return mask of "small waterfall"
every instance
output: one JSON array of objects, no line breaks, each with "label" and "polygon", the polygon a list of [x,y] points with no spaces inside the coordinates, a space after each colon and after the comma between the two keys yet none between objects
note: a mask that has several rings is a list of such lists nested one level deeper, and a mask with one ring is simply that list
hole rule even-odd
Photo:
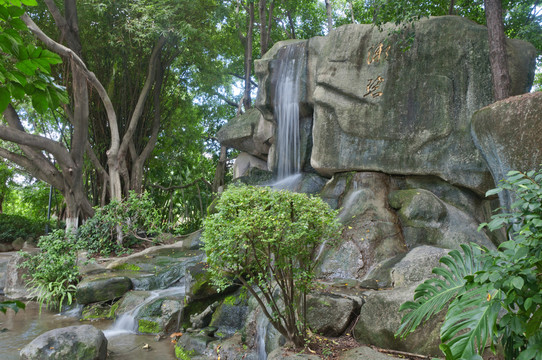
[{"label": "small waterfall", "polygon": [[280,180],[300,172],[301,168],[301,147],[299,123],[299,96],[300,82],[303,66],[305,61],[304,48],[298,44],[286,46],[279,62],[277,79],[275,89],[274,111],[276,123],[278,128],[277,133],[276,161],[277,179]]},{"label": "small waterfall", "polygon": [[157,299],[163,297],[180,295],[184,296],[185,292],[185,288],[183,285],[179,287],[174,287],[163,290],[157,290],[150,292],[150,295],[134,308],[131,310],[119,316],[110,329],[103,331],[106,338],[128,333],[137,333],[138,326],[138,322],[136,318],[140,310],[145,306]]},{"label": "small waterfall", "polygon": [[257,321],[256,332],[256,344],[257,350],[258,360],[266,360],[267,358],[266,346],[267,328],[269,324],[269,320],[261,313]]},{"label": "small waterfall", "polygon": [[79,318],[81,315],[84,306],[80,304],[76,303],[75,304],[62,311],[61,313],[57,314],[57,315],[69,317]]}]

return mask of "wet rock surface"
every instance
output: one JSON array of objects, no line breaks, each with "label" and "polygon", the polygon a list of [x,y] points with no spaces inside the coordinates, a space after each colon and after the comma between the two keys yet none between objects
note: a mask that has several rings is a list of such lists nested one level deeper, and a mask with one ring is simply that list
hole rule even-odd
[{"label": "wet rock surface", "polygon": [[89,325],[84,325],[80,326],[74,326],[52,330],[41,335],[35,339],[21,350],[20,355],[23,360],[57,359],[104,360],[107,356],[107,340],[101,330]]}]

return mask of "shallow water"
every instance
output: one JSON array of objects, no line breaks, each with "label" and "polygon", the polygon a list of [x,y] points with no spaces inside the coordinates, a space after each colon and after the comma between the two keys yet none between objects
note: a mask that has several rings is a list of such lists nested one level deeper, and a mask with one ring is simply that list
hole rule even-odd
[{"label": "shallow water", "polygon": [[[109,320],[103,320],[91,322],[82,322],[75,318],[43,310],[40,317],[37,302],[28,302],[25,310],[21,310],[16,314],[10,309],[6,314],[0,313],[0,360],[19,360],[19,352],[21,348],[43,333],[52,329],[75,325],[90,324],[102,330],[110,328],[113,322]],[[175,359],[173,345],[166,338],[158,342],[154,340],[154,336],[150,335],[122,334],[108,337],[108,345],[109,359],[143,360],[152,358],[158,360]],[[152,349],[144,351],[143,347],[147,343]]]}]

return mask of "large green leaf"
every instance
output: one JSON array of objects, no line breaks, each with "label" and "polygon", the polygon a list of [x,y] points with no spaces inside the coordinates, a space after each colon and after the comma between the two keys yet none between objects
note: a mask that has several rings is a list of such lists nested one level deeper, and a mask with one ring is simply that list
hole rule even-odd
[{"label": "large green leaf", "polygon": [[470,359],[477,355],[482,355],[487,343],[491,343],[500,307],[500,293],[492,287],[490,283],[481,286],[477,286],[454,299],[449,307],[444,323],[441,328],[441,348],[446,355],[447,359]]},{"label": "large green leaf", "polygon": [[444,266],[434,268],[432,272],[440,277],[427,280],[416,288],[413,301],[406,302],[400,307],[400,311],[407,310],[412,310],[402,318],[401,325],[395,335],[403,338],[413,331],[421,324],[443,309],[450,301],[465,292],[466,277],[471,276],[476,272],[482,269],[482,262],[476,259],[482,251],[477,244],[472,244],[472,246],[462,245],[463,254],[456,250],[451,251],[448,255],[439,260]]},{"label": "large green leaf", "polygon": [[19,309],[25,309],[25,304],[20,301],[16,300],[7,300],[9,301],[4,301],[0,302],[0,312],[6,313],[7,309],[11,309],[15,312],[18,312]]},{"label": "large green leaf", "polygon": [[21,61],[20,61],[15,64],[15,67],[19,70],[26,75],[31,76],[35,73],[39,66],[36,63],[29,59]]},{"label": "large green leaf", "polygon": [[46,92],[36,90],[32,96],[32,104],[36,111],[41,114],[44,114],[47,110],[49,108],[48,97]]},{"label": "large green leaf", "polygon": [[2,113],[7,107],[10,101],[10,92],[4,86],[0,86],[0,113]]}]

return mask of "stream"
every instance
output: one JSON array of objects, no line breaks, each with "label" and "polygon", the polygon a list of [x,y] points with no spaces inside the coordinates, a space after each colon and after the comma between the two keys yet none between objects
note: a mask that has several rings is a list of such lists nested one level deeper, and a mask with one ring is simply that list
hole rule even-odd
[{"label": "stream", "polygon": [[[21,310],[16,314],[10,310],[5,314],[0,313],[0,359],[5,360],[19,360],[19,350],[42,333],[53,329],[75,325],[90,324],[100,329],[106,333],[113,329],[114,322],[110,320],[102,320],[90,322],[82,322],[76,317],[61,315],[43,309],[40,316],[37,302],[27,302],[25,310]],[[108,359],[143,360],[151,357],[162,360],[175,359],[173,347],[168,338],[157,342],[154,335],[138,335],[130,331],[121,331],[107,336],[108,340]],[[142,349],[145,344],[149,344],[151,348],[150,352]]]}]

